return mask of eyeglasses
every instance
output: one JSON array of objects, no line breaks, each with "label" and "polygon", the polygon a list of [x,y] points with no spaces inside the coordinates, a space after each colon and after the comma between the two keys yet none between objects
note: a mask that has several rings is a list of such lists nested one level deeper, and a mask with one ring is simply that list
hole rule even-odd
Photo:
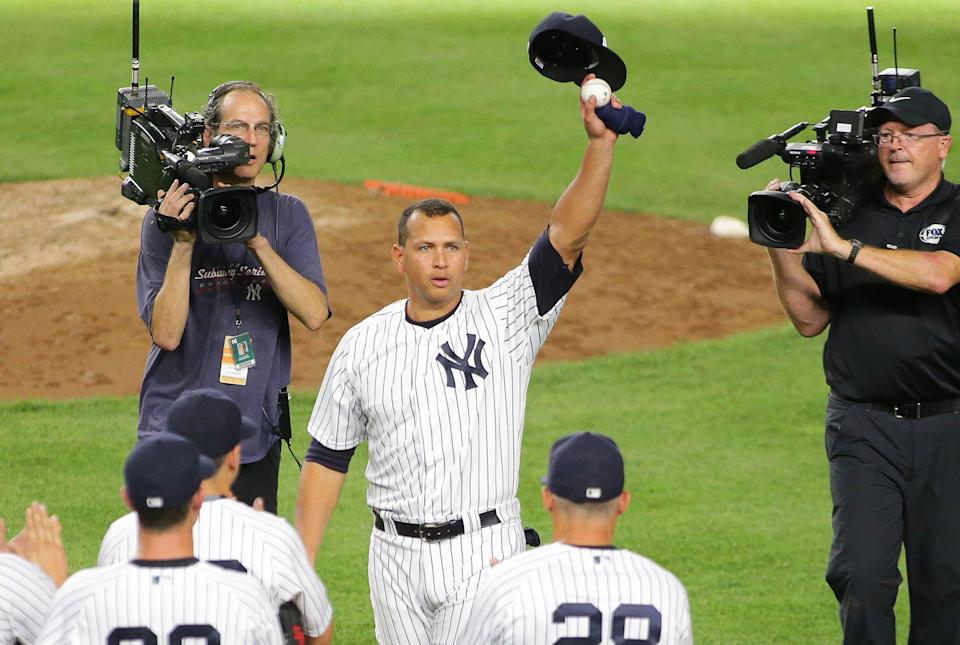
[{"label": "eyeglasses", "polygon": [[219,131],[225,133],[239,136],[248,132],[252,129],[258,137],[266,137],[271,135],[271,127],[269,123],[263,122],[252,124],[238,120],[233,120],[219,124]]},{"label": "eyeglasses", "polygon": [[909,148],[917,145],[920,140],[932,137],[946,136],[947,133],[920,134],[909,132],[898,133],[885,132],[872,135],[876,144],[882,146],[891,146],[896,139],[905,148]]}]

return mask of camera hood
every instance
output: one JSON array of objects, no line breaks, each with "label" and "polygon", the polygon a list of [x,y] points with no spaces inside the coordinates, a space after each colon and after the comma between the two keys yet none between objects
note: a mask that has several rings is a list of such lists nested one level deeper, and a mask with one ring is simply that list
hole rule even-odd
[{"label": "camera hood", "polygon": [[543,19],[533,30],[528,41],[528,58],[537,71],[548,78],[560,82],[575,82],[578,86],[587,74],[592,73],[607,82],[614,92],[625,84],[627,72],[625,64],[619,56],[607,47],[606,39],[598,28],[584,15],[572,15],[555,11]]},{"label": "camera hood", "polygon": [[803,244],[806,234],[806,214],[801,205],[791,199],[786,192],[764,190],[751,193],[748,199],[748,224],[750,240],[756,244],[770,248],[782,248],[795,249]]},{"label": "camera hood", "polygon": [[225,244],[241,242],[251,239],[256,235],[258,226],[258,210],[256,189],[248,186],[230,186],[219,188],[214,188],[201,193],[198,201],[197,212],[197,228],[201,239],[208,244]]}]

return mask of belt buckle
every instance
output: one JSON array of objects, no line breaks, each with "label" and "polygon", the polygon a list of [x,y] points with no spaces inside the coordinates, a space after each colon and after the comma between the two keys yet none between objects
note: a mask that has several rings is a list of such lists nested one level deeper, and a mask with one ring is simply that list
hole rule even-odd
[{"label": "belt buckle", "polygon": [[446,536],[442,530],[448,526],[449,522],[437,522],[433,523],[426,523],[418,526],[418,537],[429,542],[443,540]]},{"label": "belt buckle", "polygon": [[896,404],[893,407],[893,411],[896,418],[901,418],[920,419],[922,402],[914,402],[916,403]]}]

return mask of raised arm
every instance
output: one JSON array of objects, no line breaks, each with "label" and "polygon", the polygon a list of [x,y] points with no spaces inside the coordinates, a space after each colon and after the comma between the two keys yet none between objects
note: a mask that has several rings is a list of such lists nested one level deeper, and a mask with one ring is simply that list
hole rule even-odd
[{"label": "raised arm", "polygon": [[[591,231],[599,216],[603,205],[610,177],[615,147],[618,135],[607,128],[595,113],[596,101],[592,98],[586,103],[581,100],[580,109],[588,140],[579,171],[574,179],[557,202],[551,214],[549,234],[551,243],[571,270],[585,247]],[[614,96],[612,102],[615,108],[620,108],[622,103]],[[593,74],[586,76],[585,81],[594,78]]]},{"label": "raised arm", "polygon": [[[830,312],[826,301],[823,297],[816,282],[803,265],[802,255],[786,249],[776,248],[767,248],[771,262],[776,290],[784,310],[801,336],[810,337],[820,334],[828,325],[830,318]],[[780,184],[779,179],[773,179],[767,185],[766,190],[779,190]]]},{"label": "raised arm", "polygon": [[[149,330],[154,343],[164,350],[173,351],[179,346],[185,328],[189,310],[190,280],[192,256],[196,240],[196,231],[188,229],[182,229],[172,232],[173,244],[166,266],[162,285],[156,295],[152,308],[152,314],[149,321]],[[190,185],[174,180],[168,192],[158,191],[158,198],[162,199],[156,210],[159,214],[185,221],[189,219],[195,207],[194,195],[189,192]]]},{"label": "raised arm", "polygon": [[[947,250],[931,252],[899,249],[885,249],[863,246],[855,256],[855,266],[875,274],[891,283],[910,289],[928,293],[943,294],[960,281],[960,257]],[[791,197],[802,205],[812,224],[813,231],[810,237],[796,252],[812,252],[835,257],[844,260],[850,256],[852,249],[852,242],[839,236],[824,213],[801,193],[790,193]]]}]

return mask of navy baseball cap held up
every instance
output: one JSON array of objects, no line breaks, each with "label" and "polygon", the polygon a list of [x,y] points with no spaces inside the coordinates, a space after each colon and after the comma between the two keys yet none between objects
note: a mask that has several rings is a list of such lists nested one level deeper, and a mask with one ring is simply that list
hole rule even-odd
[{"label": "navy baseball cap held up", "polygon": [[138,442],[126,460],[124,471],[127,494],[132,505],[141,510],[178,507],[189,500],[199,488],[202,481],[214,473],[216,469],[214,462],[201,454],[193,443],[177,435],[161,432],[152,434]]},{"label": "navy baseball cap held up", "polygon": [[931,123],[944,132],[949,132],[952,122],[949,107],[928,89],[917,87],[910,87],[902,90],[893,96],[887,103],[870,111],[866,117],[865,124],[869,127],[878,127],[885,122],[892,120],[899,121],[911,127]]},{"label": "navy baseball cap held up", "polygon": [[587,74],[592,73],[607,82],[615,92],[625,84],[627,72],[625,64],[619,56],[608,48],[606,39],[598,27],[585,16],[554,12],[543,19],[533,30],[528,41],[528,57],[535,69],[546,77],[559,82],[575,82],[578,86]]},{"label": "navy baseball cap held up", "polygon": [[167,413],[165,429],[189,440],[195,444],[203,455],[212,459],[217,459],[225,455],[244,439],[251,437],[257,432],[258,428],[254,422],[242,416],[239,407],[228,397],[220,391],[210,388],[203,388],[184,392],[170,406]]},{"label": "navy baseball cap held up", "polygon": [[547,476],[542,481],[551,492],[565,499],[578,503],[607,501],[621,495],[624,485],[624,464],[622,456],[615,442],[606,436],[589,432],[580,432],[558,439],[551,449]]}]

